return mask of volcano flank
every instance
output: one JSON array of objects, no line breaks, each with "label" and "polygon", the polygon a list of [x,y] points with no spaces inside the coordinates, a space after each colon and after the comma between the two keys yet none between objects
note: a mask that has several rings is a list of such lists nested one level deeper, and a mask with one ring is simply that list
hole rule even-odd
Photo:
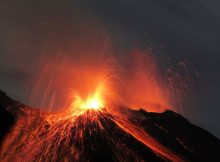
[{"label": "volcano flank", "polygon": [[20,103],[9,98],[5,93],[0,91],[0,109],[1,113],[0,132],[0,161],[89,161],[93,162],[102,161],[138,161],[218,161],[220,158],[220,141],[208,132],[192,124],[186,119],[180,115],[172,111],[168,110],[162,113],[154,113],[143,110],[132,110],[124,108],[125,111],[119,116],[110,112],[105,108],[99,110],[93,109],[89,109],[75,116],[69,112],[57,112],[51,113],[38,109],[34,109]]}]

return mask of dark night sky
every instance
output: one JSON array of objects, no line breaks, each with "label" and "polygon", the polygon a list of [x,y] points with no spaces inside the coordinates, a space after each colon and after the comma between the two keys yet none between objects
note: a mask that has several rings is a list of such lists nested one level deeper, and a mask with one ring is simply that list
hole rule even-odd
[{"label": "dark night sky", "polygon": [[27,80],[35,70],[34,64],[35,60],[38,56],[38,48],[42,46],[42,42],[39,41],[43,32],[35,32],[42,24],[50,22],[50,19],[58,17],[67,21],[74,21],[82,16],[85,21],[89,21],[90,17],[85,15],[94,15],[105,27],[109,32],[115,45],[123,49],[144,48],[148,46],[152,46],[158,51],[156,55],[165,55],[170,57],[174,60],[188,59],[199,72],[202,76],[205,88],[200,90],[197,98],[199,103],[197,107],[193,108],[196,115],[195,123],[207,129],[220,138],[220,117],[219,99],[220,93],[220,49],[219,45],[220,39],[220,1],[216,0],[186,0],[182,1],[170,0],[111,0],[107,1],[101,0],[84,0],[76,3],[70,0],[64,2],[52,1],[27,1],[29,0],[15,1],[0,1],[0,36],[0,89],[4,90],[11,96],[20,100],[25,100],[19,95]]}]

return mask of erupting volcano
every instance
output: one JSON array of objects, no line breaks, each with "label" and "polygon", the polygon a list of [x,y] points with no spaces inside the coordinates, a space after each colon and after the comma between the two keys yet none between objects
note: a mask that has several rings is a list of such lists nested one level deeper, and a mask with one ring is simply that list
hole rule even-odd
[{"label": "erupting volcano", "polygon": [[183,117],[171,111],[167,111],[163,113],[150,113],[143,110],[131,110],[124,108],[124,112],[114,114],[108,111],[104,106],[100,100],[88,100],[77,103],[81,111],[77,111],[77,113],[73,113],[73,110],[64,111],[53,113],[31,108],[24,105],[11,99],[1,92],[0,99],[1,106],[2,123],[8,123],[7,131],[1,124],[1,142],[0,157],[1,161],[95,161],[164,161],[203,161],[219,159],[219,140],[214,137],[206,131],[191,124]]},{"label": "erupting volcano", "polygon": [[[220,161],[220,140],[207,131],[193,124],[197,124],[220,136],[220,127],[217,126],[219,109],[215,107],[218,103],[220,84],[220,78],[216,77],[219,72],[219,43],[220,39],[218,7],[208,1],[189,1],[139,0],[113,0],[109,1],[101,0],[26,0],[18,1],[2,0],[0,4],[0,128],[0,162],[169,162],[216,162]],[[207,80],[207,94],[204,84]]]},{"label": "erupting volcano", "polygon": [[[43,161],[47,162],[68,161],[89,161],[93,162],[104,161],[126,161],[124,162],[133,161],[139,162],[148,161],[203,161],[219,159],[220,144],[219,140],[204,130],[193,125],[182,116],[168,109],[176,110],[179,102],[186,90],[190,89],[187,85],[190,79],[184,72],[189,75],[189,71],[183,62],[179,65],[182,71],[181,76],[173,70],[169,69],[166,75],[158,74],[159,68],[153,55],[151,50],[146,50],[144,53],[137,50],[132,51],[127,62],[118,59],[110,52],[106,54],[106,43],[100,47],[88,48],[82,48],[71,46],[71,51],[78,51],[71,56],[64,58],[58,54],[45,58],[46,62],[40,64],[41,69],[35,74],[26,88],[28,93],[27,97],[31,106],[40,108],[32,108],[11,99],[3,92],[0,93],[0,110],[3,117],[1,123],[8,123],[1,126],[1,134],[0,161]],[[64,52],[68,52],[68,50],[65,48]]]}]

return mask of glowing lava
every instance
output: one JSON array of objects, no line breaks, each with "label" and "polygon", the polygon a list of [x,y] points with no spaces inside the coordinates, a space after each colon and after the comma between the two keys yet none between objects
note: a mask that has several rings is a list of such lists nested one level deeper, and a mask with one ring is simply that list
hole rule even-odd
[{"label": "glowing lava", "polygon": [[106,87],[102,84],[100,84],[96,89],[94,93],[90,93],[90,94],[83,98],[83,97],[76,93],[72,92],[72,96],[73,100],[70,107],[71,107],[72,111],[81,111],[93,109],[94,110],[100,110],[105,107],[103,96],[105,95],[103,95],[105,88]]},{"label": "glowing lava", "polygon": [[78,108],[82,110],[92,109],[96,110],[101,109],[104,107],[104,104],[101,98],[98,94],[93,94],[95,95],[90,96],[86,99],[84,100],[78,95],[75,96],[75,98],[74,102],[73,102],[71,107],[74,108]]}]

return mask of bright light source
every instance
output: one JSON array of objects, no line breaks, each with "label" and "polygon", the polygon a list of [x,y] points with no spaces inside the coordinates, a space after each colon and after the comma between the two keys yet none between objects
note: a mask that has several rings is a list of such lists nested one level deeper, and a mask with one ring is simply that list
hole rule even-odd
[{"label": "bright light source", "polygon": [[85,110],[93,109],[95,110],[99,110],[105,107],[104,101],[102,97],[103,97],[103,84],[102,86],[98,86],[98,87],[94,93],[92,93],[85,98],[82,98],[80,95],[76,94],[74,96],[73,103],[72,101],[71,108],[74,110],[80,110],[78,111]]}]

